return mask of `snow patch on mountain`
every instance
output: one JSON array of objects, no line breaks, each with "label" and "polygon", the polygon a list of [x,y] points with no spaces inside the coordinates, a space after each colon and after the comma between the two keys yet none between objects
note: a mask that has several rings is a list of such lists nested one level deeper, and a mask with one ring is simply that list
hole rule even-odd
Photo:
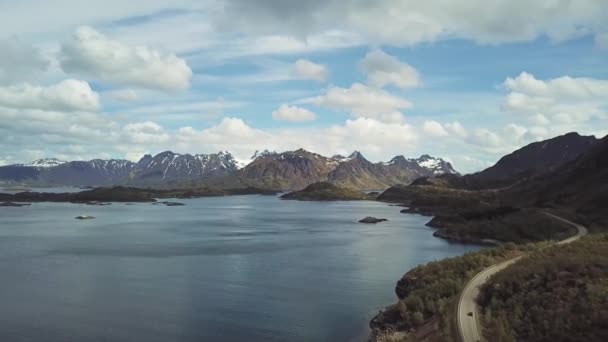
[{"label": "snow patch on mountain", "polygon": [[20,164],[20,166],[32,167],[41,168],[49,168],[53,167],[67,163],[68,162],[64,161],[54,158],[43,158],[45,159],[40,159],[30,162],[32,163],[26,164]]}]

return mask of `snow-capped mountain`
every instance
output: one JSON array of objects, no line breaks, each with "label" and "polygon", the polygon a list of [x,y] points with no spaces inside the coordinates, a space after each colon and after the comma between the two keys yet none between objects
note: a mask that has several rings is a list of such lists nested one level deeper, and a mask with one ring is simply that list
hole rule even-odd
[{"label": "snow-capped mountain", "polygon": [[322,181],[327,181],[342,186],[359,189],[371,189],[380,190],[395,184],[407,184],[419,177],[447,173],[456,173],[449,162],[426,155],[416,159],[407,159],[402,156],[395,157],[388,163],[373,163],[367,160],[358,150],[346,157],[339,155],[335,155],[329,158],[300,149],[281,153],[271,152],[255,153],[255,160],[237,173],[242,183],[253,186],[287,190],[302,188],[311,183]]},{"label": "snow-capped mountain", "polygon": [[450,174],[456,174],[458,173],[453,167],[450,162],[444,160],[444,159],[432,157],[424,153],[420,158],[414,159],[410,159],[408,160],[417,164],[422,168],[426,170],[432,171],[433,175]]},{"label": "snow-capped mountain", "polygon": [[78,186],[89,185],[107,185],[122,184],[129,176],[134,169],[135,164],[129,161],[112,159],[109,160],[96,159],[88,161],[73,161],[45,169],[39,176],[39,180],[46,184],[59,185],[74,185]]},{"label": "snow-capped mountain", "polygon": [[156,183],[198,180],[211,177],[222,176],[236,172],[239,168],[238,162],[234,158],[229,152],[221,152],[214,154],[197,154],[195,155],[174,153],[170,151],[165,151],[154,156],[146,155],[137,163],[134,171],[131,176],[132,180],[143,183]]},{"label": "snow-capped mountain", "polygon": [[39,168],[48,168],[53,167],[64,164],[67,162],[54,158],[45,158],[43,159],[39,159],[27,164],[19,164],[22,166],[34,167]]},{"label": "snow-capped mountain", "polygon": [[45,159],[26,164],[19,164],[0,167],[0,181],[9,182],[26,182],[38,185],[59,185],[76,186],[91,185],[95,186],[116,185],[159,185],[200,180],[210,177],[222,176],[233,173],[238,169],[237,163],[229,152],[221,152],[214,154],[179,154],[168,151],[160,153],[155,156],[146,155],[136,163],[126,160],[106,160],[96,159],[88,161],[78,161],[64,162],[53,159]]},{"label": "snow-capped mountain", "polygon": [[437,175],[445,173],[456,173],[449,162],[426,155],[414,159],[398,156],[387,162],[373,163],[367,160],[358,150],[346,157],[337,155],[330,158],[300,149],[281,153],[267,151],[256,151],[247,165],[240,164],[228,151],[211,154],[181,154],[167,151],[154,155],[147,154],[136,163],[125,160],[103,160],[77,161],[65,162],[55,159],[46,159],[35,161],[29,164],[22,164],[0,167],[0,181],[9,182],[24,182],[36,185],[70,185],[81,186],[85,185],[100,186],[115,185],[176,187],[206,185],[229,187],[250,186],[277,189],[298,189],[318,181],[328,181],[338,185],[359,189],[383,189],[395,184],[407,184],[419,177]]}]

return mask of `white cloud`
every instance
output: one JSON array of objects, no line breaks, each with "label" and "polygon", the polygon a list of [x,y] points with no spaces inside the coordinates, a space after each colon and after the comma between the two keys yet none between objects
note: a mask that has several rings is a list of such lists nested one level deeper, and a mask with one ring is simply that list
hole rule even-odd
[{"label": "white cloud", "polygon": [[34,109],[47,110],[70,111],[96,111],[100,108],[99,95],[91,89],[88,83],[83,81],[68,79],[54,85],[46,87],[24,84],[5,87],[0,87],[0,106],[19,109]]},{"label": "white cloud", "polygon": [[295,106],[291,106],[284,104],[272,113],[273,119],[294,122],[301,122],[312,121],[316,120],[316,114],[313,112],[307,109]]},{"label": "white cloud", "polygon": [[34,79],[40,74],[47,70],[49,62],[42,54],[40,50],[16,38],[0,40],[0,84],[11,84],[23,81]]},{"label": "white cloud", "polygon": [[595,117],[599,118],[607,116],[605,109],[608,104],[608,80],[597,79],[580,77],[576,78],[565,76],[547,80],[539,80],[529,73],[523,71],[519,76],[512,78],[507,78],[503,85],[510,92],[506,95],[503,105],[503,111],[527,115],[534,124],[548,124],[555,121],[565,123],[576,123],[585,122]]},{"label": "white cloud", "polygon": [[[106,0],[101,4],[93,5],[89,2],[84,2],[77,0],[56,0],[52,2],[42,2],[38,0],[22,0],[18,3],[0,2],[0,20],[3,24],[3,33],[8,35],[17,34],[54,32],[67,30],[84,23],[111,22],[121,18],[142,16],[156,13],[169,8],[166,0],[154,0],[130,2],[119,0]],[[171,8],[190,9],[198,9],[202,6],[197,2],[178,0],[171,3]],[[45,15],[36,16],[36,20],[26,20],[32,16],[32,9]]]},{"label": "white cloud", "polygon": [[138,94],[135,90],[131,89],[121,89],[119,90],[115,90],[110,92],[109,95],[114,99],[118,101],[125,102],[131,102],[136,101],[140,98]]},{"label": "white cloud", "polygon": [[392,122],[403,120],[400,110],[411,108],[412,104],[408,101],[399,97],[395,96],[384,90],[369,87],[359,83],[355,83],[350,88],[330,87],[324,95],[315,98],[310,100],[317,105],[340,111],[350,112],[354,118],[363,117],[374,118]]},{"label": "white cloud", "polygon": [[322,82],[326,81],[328,76],[328,70],[324,65],[315,63],[305,59],[300,59],[295,62],[294,69],[294,74],[296,78],[307,80],[312,80]]},{"label": "white cloud", "polygon": [[347,120],[343,126],[333,126],[320,134],[328,136],[326,138],[318,137],[320,151],[329,152],[327,147],[322,147],[323,144],[340,153],[345,153],[356,149],[366,153],[373,157],[388,158],[389,154],[393,156],[402,152],[413,149],[418,140],[418,136],[412,126],[404,123],[390,123],[384,122],[371,118],[359,118],[352,120]]},{"label": "white cloud", "polygon": [[148,152],[142,151],[129,151],[125,153],[124,157],[125,159],[130,161],[135,162],[139,161],[145,154],[148,154]]},{"label": "white cloud", "polygon": [[224,118],[218,125],[200,130],[189,127],[180,128],[176,133],[177,147],[180,151],[200,151],[201,145],[210,151],[228,150],[233,153],[238,159],[247,160],[256,149],[287,150],[301,148],[326,155],[332,155],[338,153],[349,153],[356,149],[360,150],[373,160],[387,159],[404,151],[412,150],[416,145],[418,137],[415,131],[410,125],[402,123],[388,123],[369,118],[348,119],[344,124],[320,129],[289,129],[261,130],[253,128],[238,118]]},{"label": "white cloud", "polygon": [[563,41],[576,38],[589,33],[605,31],[605,19],[606,3],[602,0],[579,1],[559,0],[538,0],[533,2],[521,0],[487,2],[483,0],[422,2],[417,0],[378,0],[371,2],[352,0],[304,1],[286,3],[282,1],[253,2],[248,0],[229,0],[223,3],[223,15],[217,16],[217,20],[225,26],[241,32],[266,33],[280,31],[289,31],[295,36],[303,36],[324,31],[330,28],[340,29],[355,33],[376,44],[410,45],[447,38],[469,39],[484,44],[494,44],[534,40],[545,35],[554,41]]},{"label": "white cloud", "polygon": [[384,87],[387,85],[393,85],[402,89],[410,88],[419,86],[420,82],[420,76],[417,70],[408,64],[400,61],[396,58],[388,54],[381,50],[375,50],[368,53],[361,62],[361,67],[367,76],[369,84],[378,87]]},{"label": "white cloud", "polygon": [[462,138],[466,138],[468,136],[468,132],[467,131],[461,123],[457,121],[453,121],[455,122],[445,124],[444,126],[448,132],[449,132],[457,136]]},{"label": "white cloud", "polygon": [[424,133],[432,137],[441,137],[449,135],[447,131],[439,122],[431,120],[428,120],[423,123],[423,127],[422,128]]},{"label": "white cloud", "polygon": [[523,72],[515,78],[507,78],[503,85],[513,93],[519,93],[531,96],[545,97],[550,98],[582,98],[586,99],[595,97],[608,95],[608,80],[601,80],[590,78],[574,78],[567,76],[563,76],[545,81],[536,79],[531,73]]},{"label": "white cloud", "polygon": [[160,144],[168,142],[170,138],[169,134],[165,133],[164,128],[156,123],[149,121],[144,122],[136,123],[131,123],[124,126],[123,131],[125,135],[127,140],[133,143],[140,144]]},{"label": "white cloud", "polygon": [[519,148],[535,141],[544,140],[562,134],[569,132],[573,130],[573,126],[554,126],[550,127],[540,126],[529,126],[525,127],[521,125],[513,123],[509,123],[501,128],[491,130],[484,128],[479,128],[473,131],[470,135],[465,138],[465,142],[474,146],[484,152],[498,157],[510,153]]},{"label": "white cloud", "polygon": [[77,29],[71,40],[62,45],[60,55],[61,66],[66,72],[80,74],[116,84],[153,89],[167,91],[174,91],[186,89],[190,86],[190,80],[193,72],[184,60],[172,54],[161,52],[145,46],[131,47],[109,38],[89,27],[84,26]]}]

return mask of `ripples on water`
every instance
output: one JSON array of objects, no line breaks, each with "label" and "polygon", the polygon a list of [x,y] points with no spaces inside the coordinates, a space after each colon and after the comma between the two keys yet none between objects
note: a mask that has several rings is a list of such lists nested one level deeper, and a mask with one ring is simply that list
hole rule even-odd
[{"label": "ripples on water", "polygon": [[[184,200],[184,207],[115,204],[103,207],[56,203],[42,203],[20,208],[0,208],[0,337],[8,341],[359,341],[365,336],[368,319],[380,308],[395,301],[394,284],[403,273],[420,263],[460,254],[478,247],[449,243],[432,237],[432,230],[423,226],[429,218],[399,213],[399,208],[376,202],[334,202],[328,203],[284,201],[268,196],[237,196]],[[389,218],[389,222],[366,226],[356,222],[366,216]],[[77,215],[92,215],[98,219],[83,221],[73,220]]]}]

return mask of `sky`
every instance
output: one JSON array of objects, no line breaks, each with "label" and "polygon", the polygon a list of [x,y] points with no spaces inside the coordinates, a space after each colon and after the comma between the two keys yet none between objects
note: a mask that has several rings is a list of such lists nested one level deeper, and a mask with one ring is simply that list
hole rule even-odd
[{"label": "sky", "polygon": [[170,150],[180,153],[231,152],[238,160],[247,161],[256,150],[286,151],[302,148],[328,156],[360,150],[370,161],[386,161],[396,155],[411,157],[428,154],[450,160],[459,172],[473,172],[494,164],[501,156],[527,144],[572,131],[602,137],[608,134],[608,2],[604,0],[461,0],[372,0],[283,0],[133,1],[23,0],[16,2],[0,1],[0,165],[29,162],[41,158],[55,157],[63,160],[116,159],[138,160],[143,154]]}]

